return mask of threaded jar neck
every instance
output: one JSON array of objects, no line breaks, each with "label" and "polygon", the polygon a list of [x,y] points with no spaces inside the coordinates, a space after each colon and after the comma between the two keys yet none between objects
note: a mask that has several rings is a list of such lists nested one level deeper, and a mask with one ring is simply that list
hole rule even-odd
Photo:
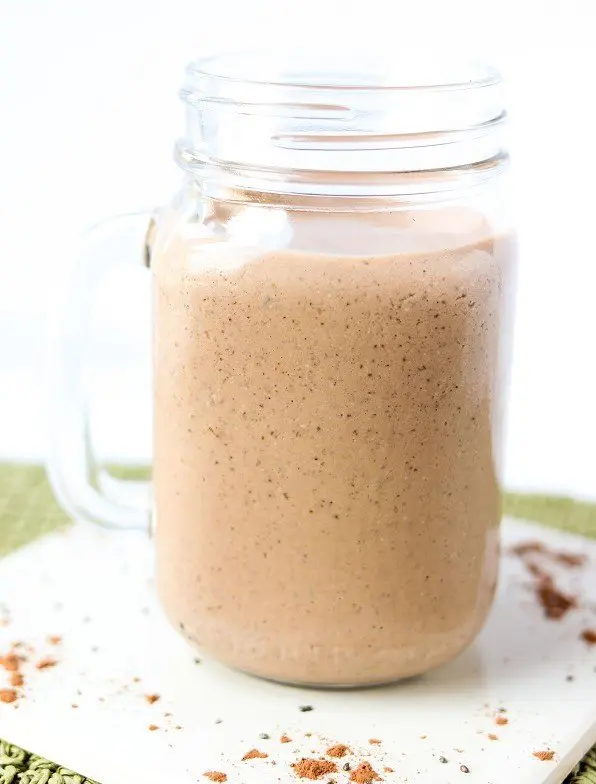
[{"label": "threaded jar neck", "polygon": [[409,193],[423,193],[461,187],[461,177],[477,181],[493,174],[506,157],[502,137],[505,116],[500,75],[489,66],[420,55],[352,57],[284,53],[280,55],[246,54],[215,55],[189,64],[181,96],[187,107],[187,132],[175,148],[179,163],[206,183],[267,192],[364,197]]}]

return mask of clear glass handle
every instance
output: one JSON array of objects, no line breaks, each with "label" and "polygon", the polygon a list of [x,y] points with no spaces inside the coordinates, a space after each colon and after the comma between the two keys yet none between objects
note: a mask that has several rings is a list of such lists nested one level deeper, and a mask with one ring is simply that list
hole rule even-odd
[{"label": "clear glass handle", "polygon": [[151,490],[148,482],[118,480],[99,464],[91,442],[88,397],[84,369],[90,330],[90,313],[101,279],[116,267],[127,265],[149,265],[148,243],[154,222],[152,213],[136,213],[109,219],[92,227],[83,237],[82,248],[56,319],[48,355],[49,417],[49,433],[47,472],[58,501],[73,518],[93,522],[113,529],[136,529],[150,532]]}]

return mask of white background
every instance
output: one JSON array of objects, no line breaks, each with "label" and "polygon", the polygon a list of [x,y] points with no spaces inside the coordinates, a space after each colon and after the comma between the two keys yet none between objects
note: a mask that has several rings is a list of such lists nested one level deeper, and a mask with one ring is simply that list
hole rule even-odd
[{"label": "white background", "polygon": [[[182,111],[176,96],[185,62],[209,50],[283,43],[308,47],[325,41],[390,46],[439,45],[496,62],[508,79],[511,137],[521,248],[520,287],[507,453],[508,485],[596,495],[596,417],[593,412],[596,395],[596,301],[595,214],[596,150],[594,124],[596,53],[592,0],[502,0],[498,3],[400,0],[317,0],[237,1],[171,0],[0,0],[0,454],[24,456],[42,455],[44,448],[43,383],[39,369],[45,350],[46,319],[65,276],[77,233],[98,219],[117,212],[163,203],[177,186],[178,174],[171,159],[172,144],[182,129]],[[113,369],[105,368],[104,381],[132,360],[134,342],[146,325],[140,314],[147,291],[128,286],[112,303],[113,324],[122,334],[111,342]],[[107,395],[111,408],[105,417],[116,421],[109,450],[118,451],[126,441],[142,440],[145,422],[124,419],[115,392]]]}]

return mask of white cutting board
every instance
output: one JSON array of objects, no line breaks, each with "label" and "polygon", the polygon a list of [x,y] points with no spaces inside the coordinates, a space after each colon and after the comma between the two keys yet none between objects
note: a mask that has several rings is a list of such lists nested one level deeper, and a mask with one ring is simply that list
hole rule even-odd
[{"label": "white cutting board", "polygon": [[[581,630],[596,627],[596,542],[509,520],[503,525],[504,551],[513,543],[537,538],[558,550],[589,553],[590,562],[578,570],[550,567],[559,586],[581,595],[581,606],[559,622],[546,620],[529,586],[529,576],[517,557],[504,554],[499,594],[489,621],[476,644],[456,661],[421,678],[388,687],[348,692],[307,690],[273,684],[234,672],[207,660],[195,663],[196,653],[164,622],[152,593],[152,546],[138,535],[110,534],[83,525],[49,536],[0,562],[0,602],[10,610],[11,623],[0,627],[0,653],[5,653],[13,641],[22,640],[36,649],[22,669],[27,682],[24,698],[11,705],[0,704],[0,736],[106,784],[189,784],[204,780],[203,771],[225,771],[231,784],[262,784],[297,781],[289,764],[304,756],[319,756],[333,742],[347,743],[355,753],[350,762],[368,759],[386,782],[428,784],[557,784],[596,740],[596,649],[580,639]],[[34,663],[47,654],[57,658],[56,667],[38,671]],[[270,757],[241,763],[242,755],[255,746]],[[533,751],[555,750],[553,761],[539,761]],[[506,708],[507,726],[496,726],[495,718],[500,707]],[[346,783],[350,774],[341,772],[323,779]],[[143,695],[159,693],[161,699],[150,706]],[[47,643],[48,635],[62,635],[61,645]],[[381,746],[370,746],[368,738],[381,738]],[[279,744],[282,731],[294,742]],[[314,706],[311,712],[298,711],[305,703]]]}]

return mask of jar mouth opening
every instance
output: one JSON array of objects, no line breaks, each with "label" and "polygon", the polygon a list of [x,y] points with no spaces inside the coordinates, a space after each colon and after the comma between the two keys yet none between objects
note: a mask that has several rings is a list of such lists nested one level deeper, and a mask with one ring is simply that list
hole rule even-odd
[{"label": "jar mouth opening", "polygon": [[497,86],[503,80],[497,69],[483,62],[458,58],[432,51],[402,49],[400,53],[386,52],[375,53],[347,51],[343,52],[273,51],[266,53],[253,50],[217,53],[193,60],[186,69],[190,83],[195,80],[204,85],[209,83],[213,89],[237,88],[244,83],[247,87],[266,86],[270,89],[278,88],[323,91],[340,91],[398,93],[405,91],[442,91],[457,92]]}]

